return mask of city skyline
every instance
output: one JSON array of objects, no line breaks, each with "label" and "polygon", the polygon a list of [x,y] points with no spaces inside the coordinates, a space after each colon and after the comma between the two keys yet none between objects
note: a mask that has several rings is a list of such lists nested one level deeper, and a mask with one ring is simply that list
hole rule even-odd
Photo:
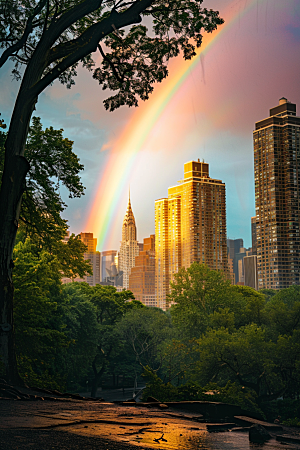
[{"label": "city skyline", "polygon": [[[184,62],[178,58],[169,64],[170,77],[159,85],[149,101],[140,104],[138,109],[123,108],[113,113],[106,112],[102,106],[103,93],[89,73],[79,70],[76,86],[69,91],[56,82],[41,95],[34,115],[41,116],[43,125],[64,128],[64,136],[74,140],[74,150],[79,156],[86,169],[82,177],[86,188],[86,194],[82,199],[66,200],[69,206],[63,216],[69,220],[70,232],[93,232],[98,240],[98,250],[119,249],[121,238],[120,234],[129,184],[138,228],[138,238],[139,242],[154,232],[154,200],[163,196],[169,185],[182,178],[182,167],[185,161],[199,158],[209,162],[212,178],[221,179],[227,184],[227,233],[230,238],[244,238],[245,247],[251,247],[250,217],[255,214],[252,133],[255,121],[264,119],[270,105],[276,105],[280,97],[284,96],[293,103],[300,104],[297,75],[300,68],[300,62],[296,56],[300,38],[299,28],[300,6],[296,0],[273,1],[271,6],[267,0],[205,0],[203,7],[219,9],[226,22],[218,31],[204,38],[203,48],[194,62]],[[17,83],[11,82],[9,72],[7,68],[1,80],[1,116],[8,124],[13,101],[16,95]],[[150,129],[141,138],[144,143],[127,154],[126,149],[130,142],[138,142],[137,131],[140,117],[149,115],[153,109],[153,119]],[[105,226],[111,233],[104,238],[96,228],[86,226],[94,203],[99,211],[99,215],[108,219],[108,223],[100,228],[105,231]],[[105,179],[106,173],[109,183],[102,185],[99,203],[96,196],[100,181]],[[163,93],[171,88],[173,82],[174,88],[163,104]],[[103,203],[105,198],[112,199],[108,204]],[[124,147],[119,143],[122,137]],[[179,72],[181,77],[175,82]],[[151,184],[152,190],[146,189]]]}]

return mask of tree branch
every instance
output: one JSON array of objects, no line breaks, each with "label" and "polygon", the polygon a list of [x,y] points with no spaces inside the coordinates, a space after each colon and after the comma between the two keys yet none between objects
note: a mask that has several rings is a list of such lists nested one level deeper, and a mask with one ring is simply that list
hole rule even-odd
[{"label": "tree branch", "polygon": [[15,52],[19,51],[26,42],[29,35],[32,31],[34,27],[33,26],[33,20],[37,14],[39,14],[42,10],[45,5],[47,0],[41,0],[35,8],[32,15],[28,18],[23,35],[22,36],[17,43],[6,49],[2,54],[0,58],[0,68],[4,65],[8,58],[14,54]]},{"label": "tree branch", "polygon": [[[94,24],[90,27],[78,38],[72,41],[69,45],[74,45],[75,51],[69,55],[55,67],[52,71],[48,73],[30,89],[30,95],[34,98],[38,96],[44,89],[56,79],[66,70],[89,54],[96,51],[98,44],[104,37],[118,29],[141,21],[140,13],[153,3],[154,0],[141,0],[136,2],[122,14],[112,10],[110,16],[98,23]],[[45,35],[46,36],[48,34],[49,30]]]}]

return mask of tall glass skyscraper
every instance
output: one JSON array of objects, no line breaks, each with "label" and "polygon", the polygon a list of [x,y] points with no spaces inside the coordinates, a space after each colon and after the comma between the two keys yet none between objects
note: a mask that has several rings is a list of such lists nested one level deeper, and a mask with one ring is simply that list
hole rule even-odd
[{"label": "tall glass skyscraper", "polygon": [[253,134],[254,146],[255,193],[256,215],[256,227],[258,288],[282,289],[294,284],[299,284],[299,257],[300,247],[299,226],[300,214],[299,209],[300,163],[300,117],[296,117],[296,105],[290,102],[285,98],[281,98],[278,105],[270,110],[270,117],[256,123]]}]

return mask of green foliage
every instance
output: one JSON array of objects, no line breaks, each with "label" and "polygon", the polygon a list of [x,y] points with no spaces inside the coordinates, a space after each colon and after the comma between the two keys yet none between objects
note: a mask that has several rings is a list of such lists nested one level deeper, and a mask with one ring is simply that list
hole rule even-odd
[{"label": "green foliage", "polygon": [[291,335],[294,330],[300,330],[300,286],[293,286],[289,288],[281,290],[274,296],[270,299],[268,303],[266,308],[267,314],[269,319],[270,327],[274,326],[274,331],[280,334],[285,335]]},{"label": "green foliage", "polygon": [[272,295],[267,299],[265,294],[256,291],[249,287],[228,285],[219,273],[214,272],[203,266],[194,264],[189,269],[180,271],[175,277],[169,299],[177,303],[171,307],[170,312],[180,341],[191,346],[191,359],[194,363],[188,365],[185,371],[185,378],[202,387],[211,381],[223,387],[229,382],[237,383],[254,391],[260,404],[282,395],[293,397],[299,395],[300,387],[299,382],[300,376],[299,369],[300,341],[299,328],[300,318],[299,287],[295,286]]},{"label": "green foliage", "polygon": [[263,294],[265,297],[267,302],[268,301],[275,295],[276,295],[277,291],[272,289],[260,289],[259,293]]},{"label": "green foliage", "polygon": [[65,376],[64,370],[61,369],[64,355],[69,344],[67,337],[64,333],[63,312],[63,299],[61,295],[60,265],[56,257],[45,251],[37,253],[35,245],[28,239],[25,243],[19,242],[14,251],[15,267],[14,275],[15,291],[14,311],[15,317],[15,329],[17,357],[20,374],[29,384],[50,387],[58,386],[63,387]]},{"label": "green foliage", "polygon": [[296,427],[300,427],[300,419],[298,417],[294,417],[296,418],[284,420],[282,423],[283,425],[287,426]]},{"label": "green foliage", "polygon": [[[235,405],[239,406],[245,410],[249,412],[256,413],[264,418],[266,417],[259,407],[257,402],[258,400],[257,395],[254,390],[245,387],[236,382],[228,381],[225,386],[220,386],[214,383],[209,383],[203,388],[206,401],[209,401],[209,396],[212,401],[221,402]],[[214,393],[212,395],[206,394],[208,392]]]},{"label": "green foliage", "polygon": [[162,402],[171,401],[177,400],[178,390],[175,386],[170,383],[164,383],[155,372],[153,372],[147,365],[144,369],[143,376],[147,379],[146,388],[143,390],[142,401],[146,401],[149,396],[153,397],[157,399]]},{"label": "green foliage", "polygon": [[[195,54],[195,48],[201,45],[203,31],[211,32],[223,23],[217,12],[201,7],[202,0],[171,0],[167,4],[161,0],[155,0],[141,3],[122,1],[116,3],[112,2],[90,1],[91,2],[41,0],[37,3],[29,0],[22,7],[16,0],[5,1],[5,7],[0,8],[0,47],[7,48],[0,60],[0,67],[11,57],[15,63],[14,74],[16,78],[21,78],[20,66],[29,64],[34,55],[39,43],[48,43],[40,78],[48,76],[50,82],[57,78],[69,87],[74,83],[74,78],[79,61],[90,71],[96,65],[91,54],[98,48],[102,57],[101,65],[94,70],[94,76],[104,88],[118,92],[104,101],[105,107],[111,111],[122,105],[137,105],[139,97],[145,101],[153,90],[153,85],[166,77],[168,73],[167,66],[169,59],[176,56],[181,52],[185,59],[191,59]],[[144,25],[131,25],[144,20],[152,25],[151,31]],[[103,42],[106,52],[100,47]],[[52,29],[55,23],[57,32]],[[106,23],[114,25],[104,27]]]},{"label": "green foliage", "polygon": [[88,377],[92,362],[97,351],[97,344],[99,329],[97,319],[96,308],[91,302],[88,296],[79,289],[79,283],[70,283],[63,286],[63,292],[66,297],[66,303],[64,309],[65,334],[70,342],[65,360],[67,379],[67,388],[76,392],[80,387],[80,382]]},{"label": "green foliage", "polygon": [[170,317],[161,310],[157,308],[145,308],[132,310],[125,315],[119,325],[119,330],[123,337],[129,345],[138,363],[144,368],[147,366],[151,368],[151,370],[156,371],[161,368],[164,357],[164,342],[171,336],[171,328]]},{"label": "green foliage", "polygon": [[28,235],[36,235],[50,247],[50,242],[62,240],[66,233],[66,221],[59,216],[66,206],[61,197],[59,190],[59,186],[65,186],[69,193],[69,198],[80,197],[84,192],[84,188],[80,180],[79,173],[84,168],[79,162],[78,158],[72,151],[73,142],[66,138],[63,138],[63,129],[55,130],[51,127],[43,130],[40,118],[33,117],[26,144],[25,156],[30,164],[30,169],[26,178],[26,189],[23,195],[22,207],[20,217]]},{"label": "green foliage", "polygon": [[220,402],[237,405],[249,412],[254,412],[262,416],[263,414],[257,403],[257,397],[254,391],[241,386],[237,383],[227,382],[225,386],[220,386],[215,383],[210,383],[205,386],[200,386],[199,384],[191,382],[176,386],[170,383],[165,383],[148,367],[146,367],[143,374],[147,381],[146,386],[143,392],[142,400],[146,401],[149,396],[153,397],[162,402],[181,401],[207,401]]},{"label": "green foliage", "polygon": [[[67,229],[67,222],[60,215],[66,206],[61,197],[59,190],[60,186],[64,186],[68,190],[70,198],[79,197],[84,194],[84,188],[80,180],[79,172],[84,169],[77,156],[72,151],[73,142],[63,136],[63,129],[55,130],[51,127],[43,130],[40,118],[33,117],[26,144],[25,156],[30,164],[30,169],[26,178],[26,188],[24,193],[20,215],[22,241],[28,236],[39,240],[40,244],[49,249],[65,237]],[[4,146],[7,134],[0,130],[0,173],[2,176],[4,161]]]},{"label": "green foliage", "polygon": [[268,421],[273,422],[276,418],[282,423],[284,423],[290,419],[291,421],[300,416],[300,406],[299,399],[286,397],[287,398],[282,398],[274,400],[267,402],[263,402],[261,406],[265,413]]},{"label": "green foliage", "polygon": [[204,264],[193,263],[188,269],[181,268],[178,273],[174,275],[174,282],[170,283],[171,287],[171,291],[168,297],[169,303],[175,303],[171,308],[171,314],[173,322],[183,336],[187,339],[199,338],[209,325],[209,316],[220,309],[225,307],[232,302],[234,295],[231,291],[231,286],[229,281],[225,279],[222,273],[211,270]]}]

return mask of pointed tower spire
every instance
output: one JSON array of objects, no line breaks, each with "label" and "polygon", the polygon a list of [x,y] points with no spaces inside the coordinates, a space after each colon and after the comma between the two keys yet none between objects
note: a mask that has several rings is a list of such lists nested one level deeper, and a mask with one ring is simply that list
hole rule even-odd
[{"label": "pointed tower spire", "polygon": [[122,238],[120,250],[119,268],[123,273],[123,287],[128,290],[129,282],[129,276],[131,268],[135,266],[135,258],[139,253],[139,249],[138,244],[136,238],[137,237],[136,226],[134,215],[131,207],[130,196],[130,187],[129,190],[129,196],[127,209],[126,213],[124,217],[122,229]]}]

